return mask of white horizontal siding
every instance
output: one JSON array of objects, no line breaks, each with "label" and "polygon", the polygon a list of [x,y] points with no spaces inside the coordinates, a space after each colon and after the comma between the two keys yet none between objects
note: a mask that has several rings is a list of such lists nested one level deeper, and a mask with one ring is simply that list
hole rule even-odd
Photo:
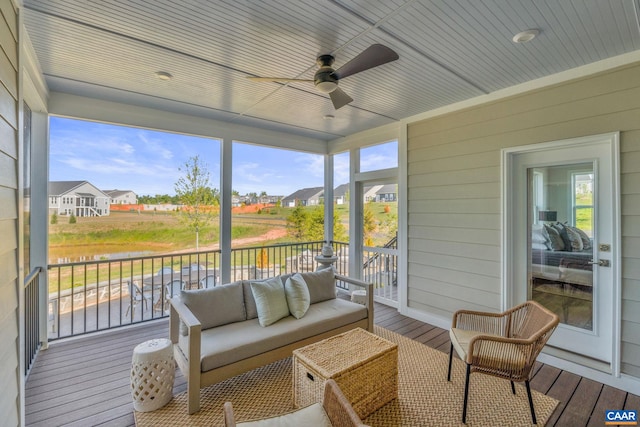
[{"label": "white horizontal siding", "polygon": [[19,298],[17,294],[17,219],[18,205],[16,196],[17,188],[17,154],[18,114],[17,102],[18,94],[17,15],[11,0],[0,0],[0,66],[4,69],[0,75],[0,168],[0,213],[0,258],[0,349],[0,383],[4,387],[0,396],[0,414],[2,414],[2,425],[15,426],[20,424],[20,387],[18,381],[22,378],[19,361],[20,348],[18,336],[18,306]]},{"label": "white horizontal siding", "polygon": [[454,311],[462,308],[499,310],[501,298],[500,237],[501,233],[500,192],[500,153],[503,148],[615,131],[621,131],[622,255],[623,298],[622,367],[624,373],[640,376],[640,302],[640,140],[640,63],[629,66],[414,123],[408,124],[408,291],[408,307],[449,320]]}]

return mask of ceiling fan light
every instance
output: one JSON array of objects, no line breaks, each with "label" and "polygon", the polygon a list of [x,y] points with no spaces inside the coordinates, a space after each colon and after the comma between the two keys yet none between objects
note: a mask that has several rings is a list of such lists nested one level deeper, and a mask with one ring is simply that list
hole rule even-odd
[{"label": "ceiling fan light", "polygon": [[330,93],[334,91],[337,87],[338,86],[336,82],[332,81],[323,81],[325,82],[320,82],[316,84],[316,86],[317,90],[323,93]]}]

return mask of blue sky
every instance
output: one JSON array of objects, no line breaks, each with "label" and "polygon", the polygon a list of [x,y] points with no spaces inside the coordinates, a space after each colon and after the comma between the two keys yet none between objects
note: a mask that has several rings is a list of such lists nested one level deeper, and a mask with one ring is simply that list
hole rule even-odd
[{"label": "blue sky", "polygon": [[[217,140],[149,130],[55,117],[50,118],[50,181],[86,180],[103,190],[131,190],[139,195],[174,194],[174,184],[182,174],[179,170],[190,158],[198,155],[208,166],[212,187],[219,188],[219,156],[220,146]],[[233,143],[233,189],[242,194],[265,191],[271,195],[286,196],[301,188],[323,186],[323,157],[319,155],[262,147],[250,144]],[[395,144],[386,144],[363,150],[361,165],[363,171],[390,167],[389,160],[397,162]],[[348,182],[349,156],[345,153],[334,157],[335,170],[334,181],[336,185]]]}]

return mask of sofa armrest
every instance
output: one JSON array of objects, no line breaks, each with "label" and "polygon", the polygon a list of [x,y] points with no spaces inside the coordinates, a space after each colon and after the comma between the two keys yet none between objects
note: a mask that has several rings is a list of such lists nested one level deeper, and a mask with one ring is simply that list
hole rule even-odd
[{"label": "sofa armrest", "polygon": [[201,323],[191,311],[188,306],[186,306],[178,296],[173,298],[169,299],[170,309],[170,334],[171,340],[174,344],[178,344],[178,335],[180,332],[180,322],[185,323],[191,340],[191,333],[196,333],[196,329],[198,329],[197,333],[200,334],[201,328]]},{"label": "sofa armrest", "polygon": [[335,280],[343,281],[343,282],[363,288],[366,292],[366,305],[368,312],[368,327],[367,329],[371,332],[373,332],[374,318],[373,288],[373,283],[364,282],[364,281],[339,274],[335,274]]},{"label": "sofa armrest", "polygon": [[223,409],[224,413],[224,427],[236,427],[235,419],[233,411],[232,403],[230,402],[225,402]]},{"label": "sofa armrest", "polygon": [[[201,364],[200,356],[201,352],[201,323],[179,297],[174,297],[169,300],[170,306],[170,338],[174,346],[174,354],[182,372],[186,374],[187,379],[188,401],[188,410],[189,414],[193,414],[199,410]],[[182,322],[186,325],[187,331],[188,347],[186,352],[179,346],[180,322]]]}]

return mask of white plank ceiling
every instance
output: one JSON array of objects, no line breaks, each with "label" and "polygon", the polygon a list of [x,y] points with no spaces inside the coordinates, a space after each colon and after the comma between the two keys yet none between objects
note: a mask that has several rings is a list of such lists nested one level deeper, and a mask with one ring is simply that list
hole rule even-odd
[{"label": "white plank ceiling", "polygon": [[[180,0],[24,0],[24,20],[50,90],[156,108],[327,140],[397,121],[426,111],[604,59],[640,49],[640,0],[268,0]],[[339,86],[355,100],[350,104],[335,111],[327,95],[317,92],[311,83],[251,82],[246,76],[272,76],[312,78],[317,68],[315,58],[320,54],[332,53],[336,58],[336,69],[375,42],[389,46],[398,53],[401,59],[341,80]],[[511,41],[516,32],[537,28],[541,34],[528,44],[517,44]],[[174,78],[165,82],[154,77],[157,71],[169,72]],[[324,120],[325,115],[334,115],[334,120]]]}]

